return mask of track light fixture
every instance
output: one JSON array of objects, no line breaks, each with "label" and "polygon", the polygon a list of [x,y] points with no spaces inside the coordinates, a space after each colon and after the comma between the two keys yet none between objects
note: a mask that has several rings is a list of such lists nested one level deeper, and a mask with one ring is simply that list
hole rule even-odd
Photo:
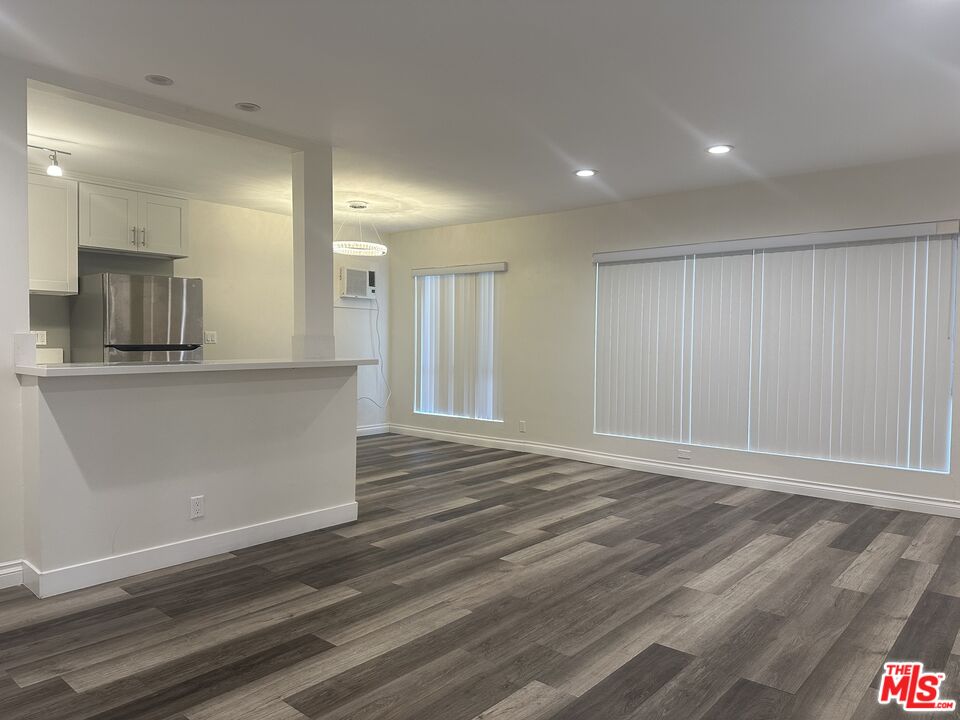
[{"label": "track light fixture", "polygon": [[62,177],[63,170],[59,163],[59,155],[72,155],[70,152],[47,147],[28,144],[28,148],[37,149],[49,153],[48,157],[51,163],[46,167],[46,172],[49,176],[58,177]]}]

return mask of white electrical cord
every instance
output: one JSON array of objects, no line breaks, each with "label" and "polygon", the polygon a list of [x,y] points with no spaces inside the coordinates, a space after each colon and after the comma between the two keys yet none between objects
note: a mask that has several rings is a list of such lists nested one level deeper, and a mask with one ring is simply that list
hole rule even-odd
[{"label": "white electrical cord", "polygon": [[387,389],[387,395],[382,405],[370,396],[361,396],[357,399],[367,400],[382,409],[386,409],[388,403],[392,395],[392,390],[386,377],[384,370],[384,361],[382,351],[382,342],[379,323],[380,317],[380,313],[379,298],[374,298],[376,310],[375,321],[375,325],[377,341],[377,354],[379,361],[379,372],[384,384]]}]

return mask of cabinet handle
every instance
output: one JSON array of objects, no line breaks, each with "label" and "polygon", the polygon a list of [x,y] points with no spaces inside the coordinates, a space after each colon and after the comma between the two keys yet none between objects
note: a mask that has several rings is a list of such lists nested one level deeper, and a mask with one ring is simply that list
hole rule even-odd
[{"label": "cabinet handle", "polygon": [[145,226],[140,228],[141,236],[141,243],[142,247],[146,247],[146,230]]},{"label": "cabinet handle", "polygon": [[131,240],[131,245],[132,243],[135,247],[137,244],[137,229],[135,226],[131,226],[130,230],[131,230],[133,236]]}]

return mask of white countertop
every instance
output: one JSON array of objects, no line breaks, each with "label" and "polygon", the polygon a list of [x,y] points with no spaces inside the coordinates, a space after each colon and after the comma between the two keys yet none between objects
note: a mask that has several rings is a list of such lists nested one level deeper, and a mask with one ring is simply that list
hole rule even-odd
[{"label": "white countertop", "polygon": [[211,360],[192,363],[76,363],[36,365],[17,365],[15,370],[18,375],[41,377],[65,377],[198,372],[292,369],[354,366],[378,364],[378,360],[371,358],[336,358],[332,359],[315,359],[293,360],[286,359],[268,360]]}]

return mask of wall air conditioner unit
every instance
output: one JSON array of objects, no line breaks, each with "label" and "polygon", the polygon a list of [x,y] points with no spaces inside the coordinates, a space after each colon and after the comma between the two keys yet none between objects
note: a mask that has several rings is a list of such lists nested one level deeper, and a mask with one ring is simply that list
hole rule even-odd
[{"label": "wall air conditioner unit", "polygon": [[339,274],[339,281],[340,285],[339,294],[340,298],[354,298],[369,299],[376,298],[375,271],[371,270],[365,270],[342,267]]}]

